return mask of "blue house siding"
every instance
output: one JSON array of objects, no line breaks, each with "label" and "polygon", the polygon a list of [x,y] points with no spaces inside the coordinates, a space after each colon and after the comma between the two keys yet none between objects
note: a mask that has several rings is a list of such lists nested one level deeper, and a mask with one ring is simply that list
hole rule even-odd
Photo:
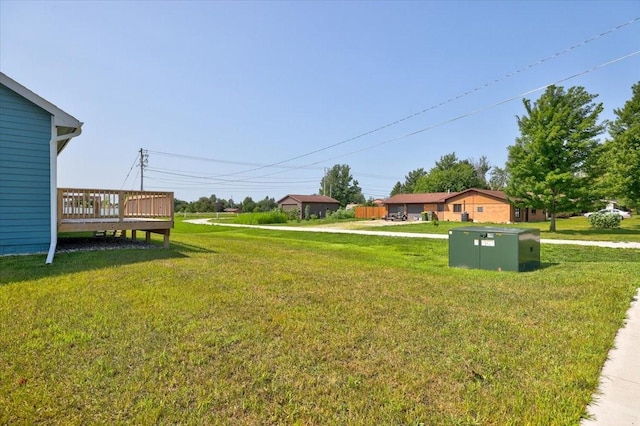
[{"label": "blue house siding", "polygon": [[33,103],[0,84],[0,254],[11,254],[44,252],[48,250],[51,239],[50,161],[51,114]]}]

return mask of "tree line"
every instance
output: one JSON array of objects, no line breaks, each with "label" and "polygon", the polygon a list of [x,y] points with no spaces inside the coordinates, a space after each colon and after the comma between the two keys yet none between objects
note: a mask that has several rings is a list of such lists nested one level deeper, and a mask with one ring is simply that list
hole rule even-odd
[{"label": "tree line", "polygon": [[177,199],[174,200],[174,212],[188,212],[192,213],[199,212],[223,212],[228,209],[236,209],[245,212],[268,212],[277,208],[278,206],[274,198],[268,196],[261,200],[256,202],[250,197],[246,197],[241,203],[237,203],[232,199],[226,200],[218,197],[214,194],[209,197],[201,197],[196,201],[189,202]]},{"label": "tree line", "polygon": [[[583,211],[612,200],[631,209],[640,209],[640,81],[632,86],[632,97],[620,108],[614,109],[615,119],[611,121],[600,121],[599,116],[603,110],[603,104],[594,102],[598,95],[588,93],[583,87],[549,86],[538,100],[523,99],[525,114],[516,117],[520,133],[514,144],[508,147],[508,159],[504,167],[491,166],[486,156],[476,159],[459,159],[454,152],[442,156],[429,171],[422,168],[410,171],[402,182],[398,181],[389,192],[391,196],[402,193],[457,192],[472,188],[503,190],[512,203],[520,206],[545,210],[551,217],[551,230],[555,230],[555,218],[558,213]],[[336,199],[342,207],[351,203],[368,204],[374,200],[365,200],[358,182],[352,175],[348,164],[336,164],[322,177],[318,193]],[[227,208],[238,208],[244,211],[268,211],[278,207],[274,199],[268,197],[255,203],[249,196],[238,205],[231,200],[218,199],[213,195],[190,203],[176,200],[176,211],[195,211],[199,212],[222,211]],[[598,138],[606,132],[608,136],[602,143]]]}]

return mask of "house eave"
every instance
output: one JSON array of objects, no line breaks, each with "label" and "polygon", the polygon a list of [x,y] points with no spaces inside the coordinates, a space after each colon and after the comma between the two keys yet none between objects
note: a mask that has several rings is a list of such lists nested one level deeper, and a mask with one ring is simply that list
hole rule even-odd
[{"label": "house eave", "polygon": [[[0,71],[0,83],[16,93],[49,113],[53,116],[53,123],[56,129],[57,149],[58,154],[62,151],[71,139],[81,133],[82,122],[58,107],[9,77]],[[65,134],[70,137],[64,138]]]}]

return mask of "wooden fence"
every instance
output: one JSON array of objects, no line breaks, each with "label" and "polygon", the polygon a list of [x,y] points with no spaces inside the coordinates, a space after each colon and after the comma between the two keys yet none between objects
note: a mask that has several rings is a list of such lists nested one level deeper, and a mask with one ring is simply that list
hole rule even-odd
[{"label": "wooden fence", "polygon": [[386,216],[387,212],[386,207],[380,206],[356,206],[355,209],[355,217],[359,219],[380,219]]}]

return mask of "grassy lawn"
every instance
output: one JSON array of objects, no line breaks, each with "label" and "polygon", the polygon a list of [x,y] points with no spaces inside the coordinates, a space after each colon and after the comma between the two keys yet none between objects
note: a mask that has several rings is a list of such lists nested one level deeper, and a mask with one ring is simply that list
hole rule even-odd
[{"label": "grassy lawn", "polygon": [[556,220],[556,232],[549,232],[549,222],[535,222],[509,225],[501,224],[468,223],[454,222],[439,222],[437,227],[430,222],[419,222],[407,224],[400,226],[379,226],[367,228],[373,230],[387,230],[401,232],[429,233],[444,234],[448,233],[449,229],[462,226],[496,226],[505,227],[538,228],[541,232],[541,238],[554,239],[574,239],[604,241],[619,241],[640,242],[640,216],[635,216],[630,219],[622,220],[620,229],[599,230],[591,227],[586,217],[576,217]]},{"label": "grassy lawn", "polygon": [[599,372],[633,295],[640,284],[640,250],[619,250],[589,247],[542,245],[542,269],[527,273],[480,271],[448,268],[447,241],[388,238],[340,234],[314,234],[184,224],[180,218],[172,238],[172,249],[94,251],[57,254],[53,265],[44,265],[44,256],[0,257],[0,424],[160,423],[165,424],[427,424],[458,425],[481,424],[546,424],[577,425],[598,383]]}]

